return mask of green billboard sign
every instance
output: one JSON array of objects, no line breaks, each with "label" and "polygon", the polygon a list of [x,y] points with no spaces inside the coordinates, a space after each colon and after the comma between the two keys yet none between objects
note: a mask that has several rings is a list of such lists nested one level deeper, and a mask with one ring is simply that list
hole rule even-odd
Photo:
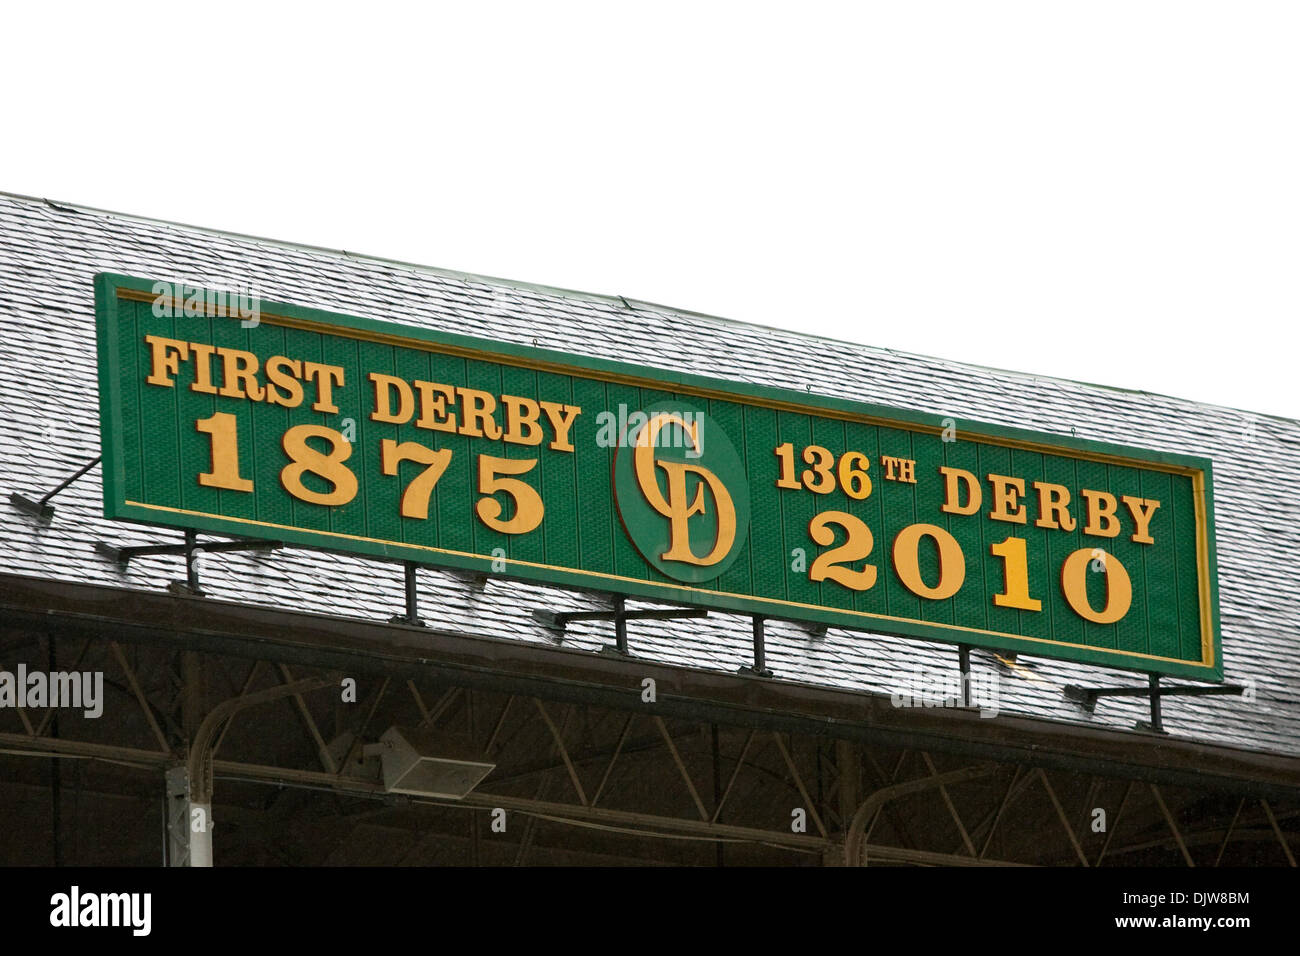
[{"label": "green billboard sign", "polygon": [[[1015,429],[819,396],[814,383],[792,382],[799,390],[762,387],[417,328],[143,279],[101,273],[95,278],[106,516],[496,574],[548,584],[1202,679],[1222,680],[1209,461]],[[686,338],[660,342],[645,362],[665,365],[698,345]]]}]

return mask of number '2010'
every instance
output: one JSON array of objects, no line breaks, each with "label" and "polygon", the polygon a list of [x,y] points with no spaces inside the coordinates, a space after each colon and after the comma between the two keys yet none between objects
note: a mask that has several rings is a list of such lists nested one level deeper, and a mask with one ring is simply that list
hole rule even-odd
[{"label": "number '2010'", "polygon": [[[894,572],[909,592],[932,601],[952,598],[963,585],[966,573],[965,555],[956,539],[945,529],[933,524],[917,523],[904,527],[896,536],[890,551]],[[1061,566],[1061,588],[1068,604],[1082,619],[1099,624],[1112,624],[1124,617],[1132,602],[1132,589],[1129,575],[1118,558],[1100,549],[1082,547],[1066,557]],[[835,526],[847,533],[844,542],[821,553],[807,570],[811,581],[831,581],[855,591],[865,591],[876,585],[877,568],[870,564],[856,565],[871,554],[875,542],[870,528],[859,518],[846,512],[830,510],[819,513],[810,521],[809,534],[813,541],[823,547],[836,542]],[[1034,612],[1042,611],[1042,601],[1030,595],[1026,539],[1012,536],[989,546],[991,554],[1002,561],[1004,589],[991,597],[996,606]],[[1106,604],[1100,610],[1093,607],[1086,592],[1089,563],[1096,561],[1106,576]],[[927,538],[933,542],[938,552],[938,577],[932,584],[922,576],[919,559],[921,540]]]}]

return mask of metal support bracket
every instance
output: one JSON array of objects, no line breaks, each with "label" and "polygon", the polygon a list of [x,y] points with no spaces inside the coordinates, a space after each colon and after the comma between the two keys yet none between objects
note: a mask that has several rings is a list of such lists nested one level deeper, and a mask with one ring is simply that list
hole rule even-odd
[{"label": "metal support bracket", "polygon": [[38,500],[31,499],[24,495],[15,492],[10,494],[10,502],[16,509],[45,521],[51,520],[55,512],[55,507],[47,503],[100,462],[102,456],[97,456],[90,461]]},{"label": "metal support bracket", "polygon": [[962,643],[958,648],[959,672],[960,674],[962,707],[971,707],[971,678],[970,655],[971,647]]},{"label": "metal support bracket", "polygon": [[246,551],[267,552],[283,548],[283,543],[276,541],[258,541],[244,539],[214,542],[197,542],[197,532],[191,529],[185,529],[185,544],[118,547],[99,541],[95,542],[94,551],[124,567],[134,558],[157,555],[180,555],[186,558],[186,582],[173,582],[169,589],[199,596],[203,595],[198,576],[198,569],[194,560],[196,552],[216,553]]},{"label": "metal support bracket", "polygon": [[1245,689],[1243,685],[1200,685],[1160,686],[1160,675],[1149,675],[1148,687],[1120,687],[1086,688],[1068,684],[1063,691],[1065,697],[1078,704],[1088,713],[1093,713],[1098,699],[1102,697],[1149,697],[1151,717],[1150,723],[1143,721],[1137,722],[1136,729],[1165,734],[1162,723],[1161,698],[1168,696],[1182,696],[1241,695]]},{"label": "metal support bracket", "polygon": [[739,669],[739,673],[758,677],[769,678],[773,676],[773,672],[766,667],[765,656],[765,638],[764,627],[765,617],[756,614],[752,619],[752,626],[754,661],[754,666],[742,665]]},{"label": "metal support bracket", "polygon": [[807,637],[815,640],[823,638],[828,634],[828,625],[815,622],[793,622],[806,633]]},{"label": "metal support bracket", "polygon": [[622,656],[630,656],[627,640],[626,620],[669,620],[707,617],[709,612],[705,609],[672,608],[666,609],[625,610],[626,597],[616,594],[613,609],[608,611],[556,612],[538,609],[531,612],[534,620],[546,627],[563,635],[568,625],[576,621],[613,621],[615,626],[615,644],[602,647],[601,653],[616,654]]},{"label": "metal support bracket", "polygon": [[445,568],[439,570],[475,590],[484,590],[489,577],[486,573]]},{"label": "metal support bracket", "polygon": [[404,562],[405,613],[401,615],[396,615],[390,618],[389,623],[422,627],[426,626],[418,614],[418,584],[416,574],[418,566],[415,562]]}]

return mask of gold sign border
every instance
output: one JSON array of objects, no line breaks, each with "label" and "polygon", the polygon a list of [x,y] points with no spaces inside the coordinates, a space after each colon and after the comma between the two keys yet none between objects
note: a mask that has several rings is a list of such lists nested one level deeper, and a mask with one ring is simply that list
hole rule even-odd
[{"label": "gold sign border", "polygon": [[[337,325],[265,311],[259,313],[259,321],[282,327],[535,370],[638,387],[672,391],[703,398],[931,434],[941,434],[943,428],[838,409],[655,379],[647,376],[593,369],[575,365]],[[1193,480],[1202,657],[1199,665],[1211,668],[1215,666],[1211,586],[1208,563],[1208,522],[1206,517],[1204,471],[1196,468],[1095,451],[1083,451],[968,429],[968,433],[987,444],[1188,476]],[[1199,666],[1189,660],[955,625],[695,587],[684,584],[670,584],[510,558],[512,563],[529,567],[652,586],[873,619],[928,625],[933,627],[1190,666]],[[337,532],[311,529],[124,500],[125,505],[286,530],[291,530],[490,561],[490,556]],[[115,289],[118,299],[149,304],[166,303],[174,309],[184,309],[183,299],[120,286]],[[210,317],[234,317],[226,306],[205,303],[204,313]]]}]

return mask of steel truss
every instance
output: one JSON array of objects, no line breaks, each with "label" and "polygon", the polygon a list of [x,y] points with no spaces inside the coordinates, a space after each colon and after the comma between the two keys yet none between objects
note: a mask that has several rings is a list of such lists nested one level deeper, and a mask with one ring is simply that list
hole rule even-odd
[{"label": "steel truss", "polygon": [[[651,700],[623,709],[431,680],[413,665],[406,677],[293,667],[269,654],[262,659],[105,640],[7,632],[0,647],[7,666],[105,672],[104,715],[95,721],[69,710],[0,710],[0,752],[28,767],[4,787],[48,792],[51,845],[62,860],[99,863],[148,858],[148,851],[101,841],[86,801],[121,799],[148,808],[167,792],[155,826],[167,827],[166,854],[172,863],[204,862],[205,847],[180,830],[195,807],[207,810],[214,862],[548,863],[553,862],[900,864],[938,865],[1271,864],[1291,866],[1300,799],[1250,796],[947,753],[668,715]],[[366,745],[395,723],[468,740],[496,768],[476,790],[458,802],[386,794]],[[79,846],[104,842],[106,857],[66,852],[70,838]],[[35,846],[9,862],[49,862]],[[355,681],[356,699],[344,700],[347,678]]]}]

